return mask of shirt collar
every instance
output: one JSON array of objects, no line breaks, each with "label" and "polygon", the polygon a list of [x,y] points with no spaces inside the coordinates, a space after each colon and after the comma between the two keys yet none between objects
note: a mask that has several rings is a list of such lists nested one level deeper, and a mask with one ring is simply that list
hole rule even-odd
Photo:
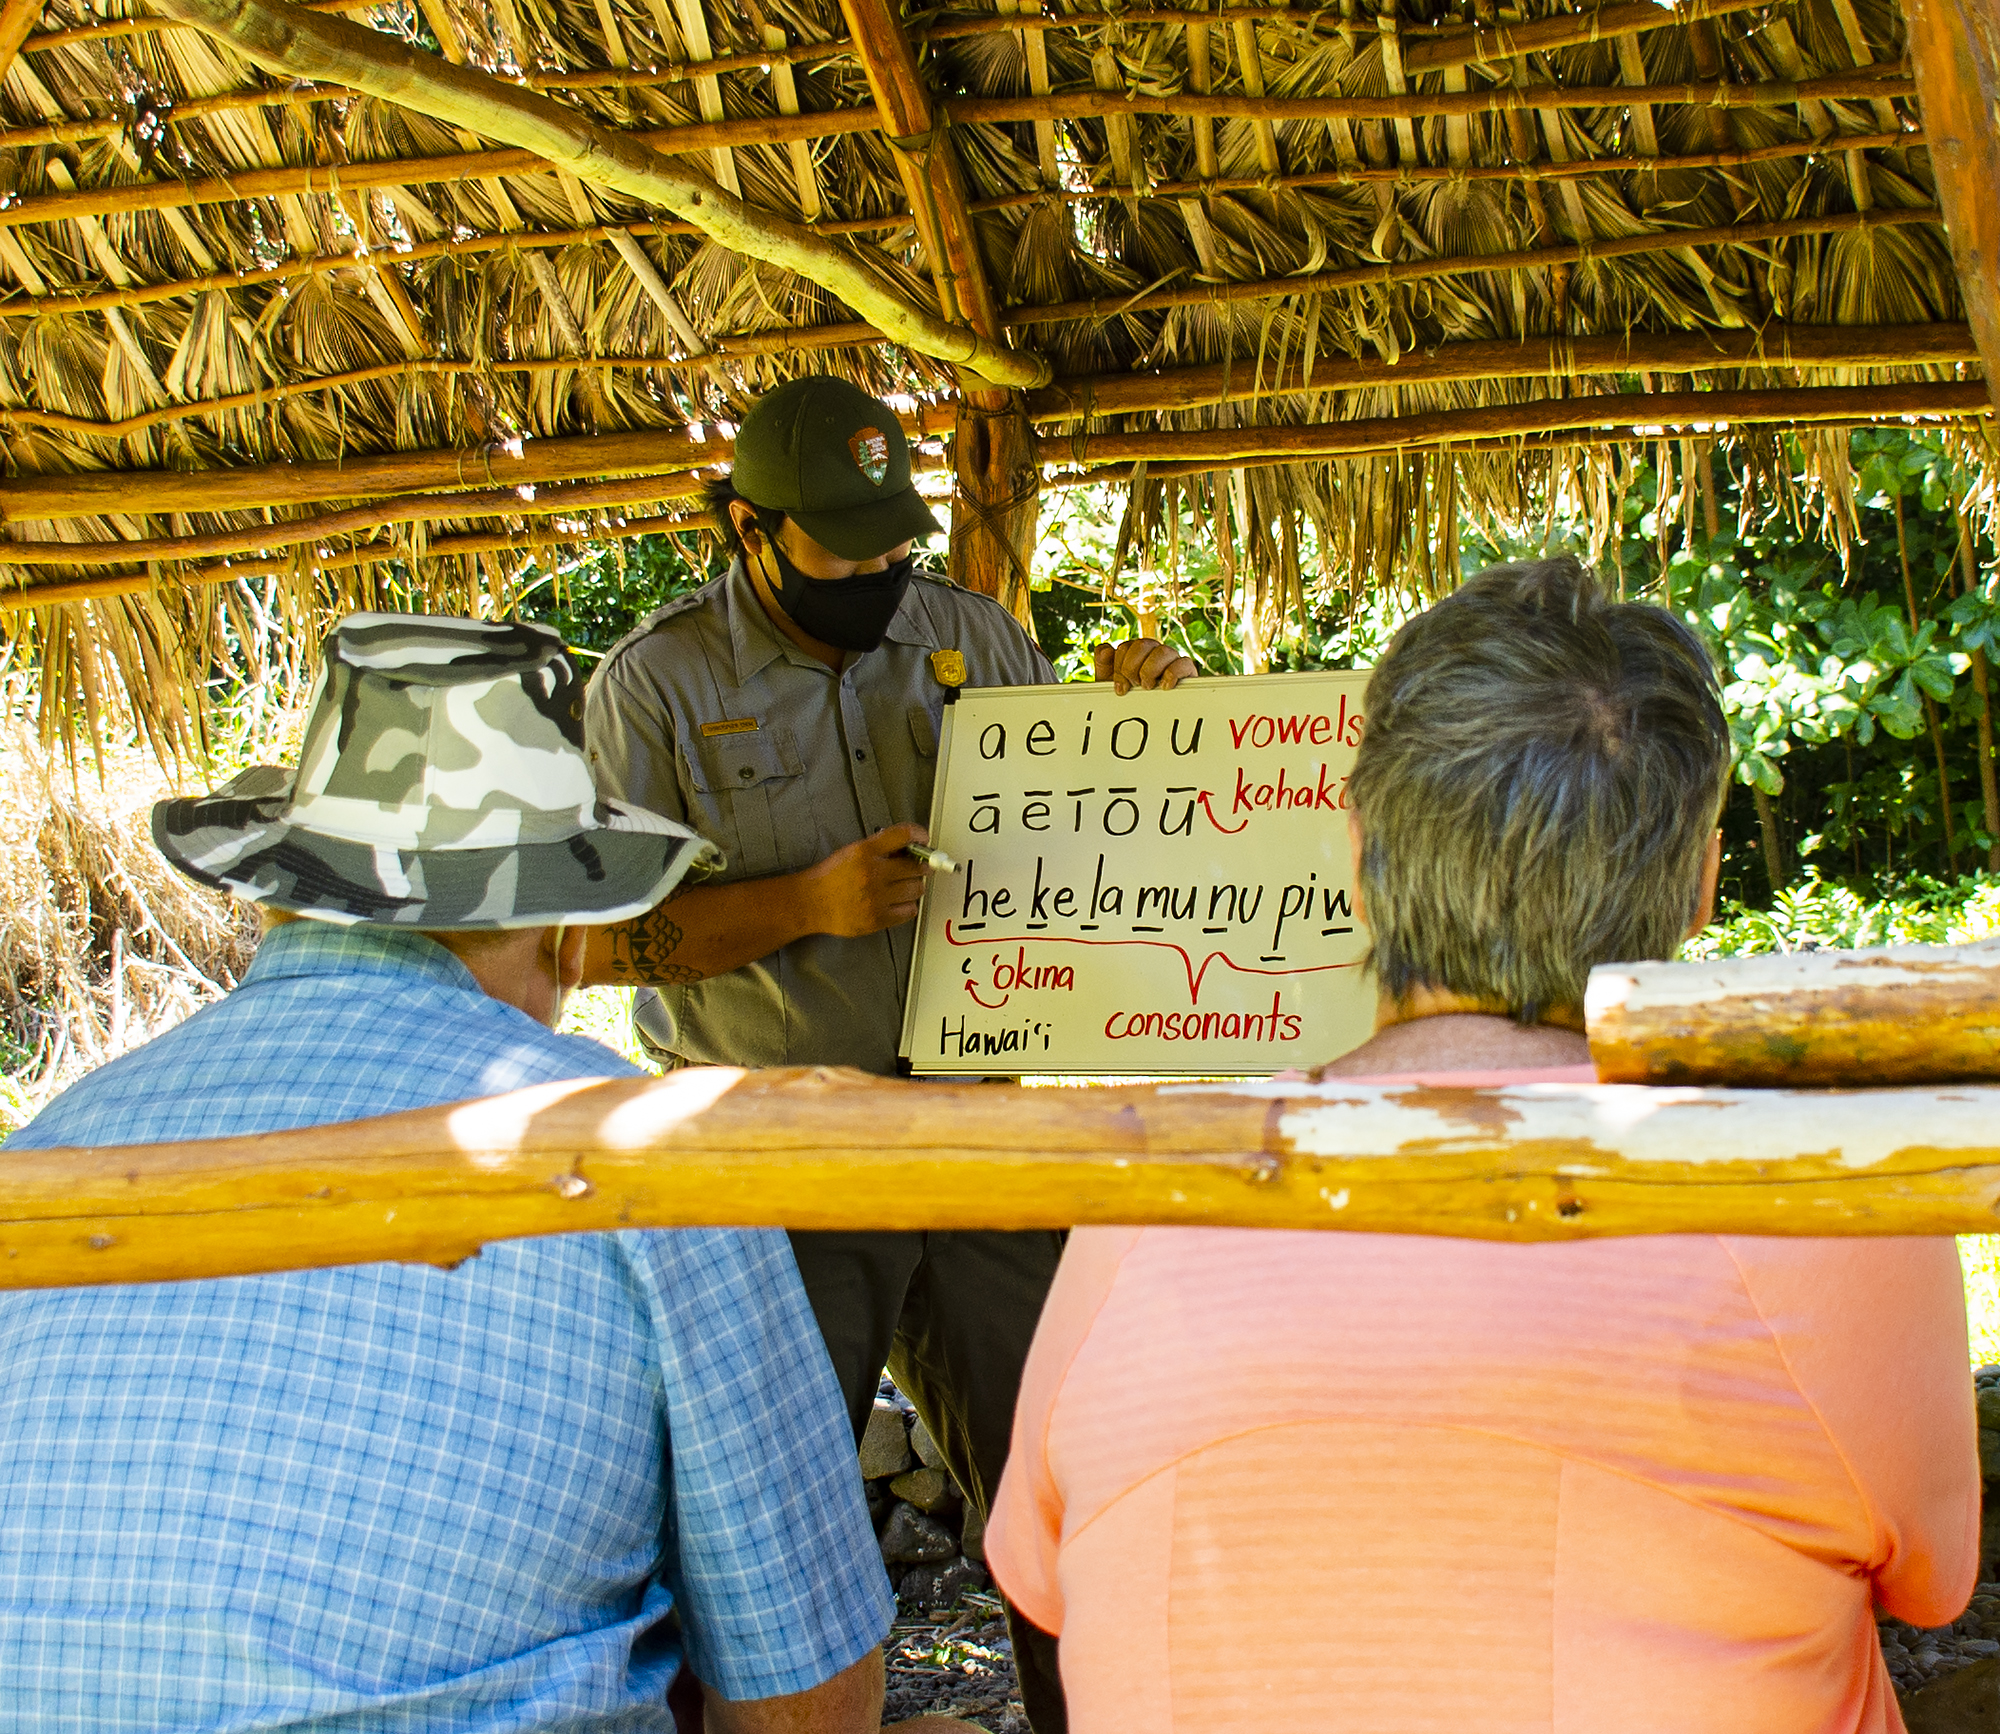
[{"label": "shirt collar", "polygon": [[[748,575],[744,559],[739,554],[732,562],[724,582],[737,683],[742,685],[781,656],[799,666],[834,673],[787,639],[769,617]],[[913,580],[885,634],[885,638],[901,643],[937,647],[937,636]]]},{"label": "shirt collar", "polygon": [[242,985],[302,976],[356,974],[414,979],[473,993],[484,993],[473,973],[449,950],[423,934],[372,924],[342,925],[306,918],[281,925],[263,936]]}]

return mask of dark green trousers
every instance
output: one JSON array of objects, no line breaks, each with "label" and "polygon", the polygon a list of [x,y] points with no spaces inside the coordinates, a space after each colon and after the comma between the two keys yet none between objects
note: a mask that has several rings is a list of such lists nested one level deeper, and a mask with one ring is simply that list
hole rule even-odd
[{"label": "dark green trousers", "polygon": [[[859,1443],[886,1365],[930,1432],[963,1493],[985,1516],[990,1510],[1005,1465],[1023,1364],[1061,1251],[1061,1237],[1052,1231],[794,1232],[792,1245]],[[1066,1711],[1058,1672],[1056,1640],[1009,1606],[1009,1622],[1023,1703],[1036,1734],[1066,1734]]]}]

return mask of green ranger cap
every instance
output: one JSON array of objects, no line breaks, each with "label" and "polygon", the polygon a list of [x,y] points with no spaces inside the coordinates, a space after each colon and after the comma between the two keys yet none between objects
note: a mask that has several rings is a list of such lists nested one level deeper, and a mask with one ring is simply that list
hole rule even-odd
[{"label": "green ranger cap", "polygon": [[758,506],[782,511],[819,544],[844,560],[867,561],[906,541],[938,532],[941,528],[913,486],[908,444],[898,419],[888,405],[841,379],[822,376],[794,380],[763,396],[747,414],[736,436],[732,481],[738,495]]}]

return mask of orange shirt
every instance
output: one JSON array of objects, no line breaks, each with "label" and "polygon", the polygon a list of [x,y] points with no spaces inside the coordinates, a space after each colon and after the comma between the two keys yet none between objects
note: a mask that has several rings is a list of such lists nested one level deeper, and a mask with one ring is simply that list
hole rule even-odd
[{"label": "orange shirt", "polygon": [[[1072,1236],[1026,1367],[1010,1461],[986,1544],[1006,1594],[1061,1641],[1061,1665],[1075,1734],[1201,1731],[1536,1734],[1873,1734],[1902,1728],[1876,1639],[1870,1602],[1915,1625],[1943,1624],[1964,1609],[1977,1568],[1980,1485],[1959,1266],[1953,1241],[1678,1236],[1539,1245],[1329,1232],[1086,1228]],[[1454,1084],[1589,1080],[1587,1070],[1423,1079]]]}]

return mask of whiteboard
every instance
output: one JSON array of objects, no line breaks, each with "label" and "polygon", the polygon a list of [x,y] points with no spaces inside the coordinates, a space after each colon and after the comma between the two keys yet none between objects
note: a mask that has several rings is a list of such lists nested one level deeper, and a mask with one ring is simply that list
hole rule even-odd
[{"label": "whiteboard", "polygon": [[1325,1060],[1355,1047],[1371,1033],[1375,992],[1362,966],[1367,938],[1354,914],[1345,793],[1360,736],[1365,672],[1195,679],[1170,693],[1134,691],[1123,697],[1103,683],[965,690],[946,710],[929,830],[960,871],[932,877],[923,905],[901,1043],[913,1073],[1253,1075]]}]

